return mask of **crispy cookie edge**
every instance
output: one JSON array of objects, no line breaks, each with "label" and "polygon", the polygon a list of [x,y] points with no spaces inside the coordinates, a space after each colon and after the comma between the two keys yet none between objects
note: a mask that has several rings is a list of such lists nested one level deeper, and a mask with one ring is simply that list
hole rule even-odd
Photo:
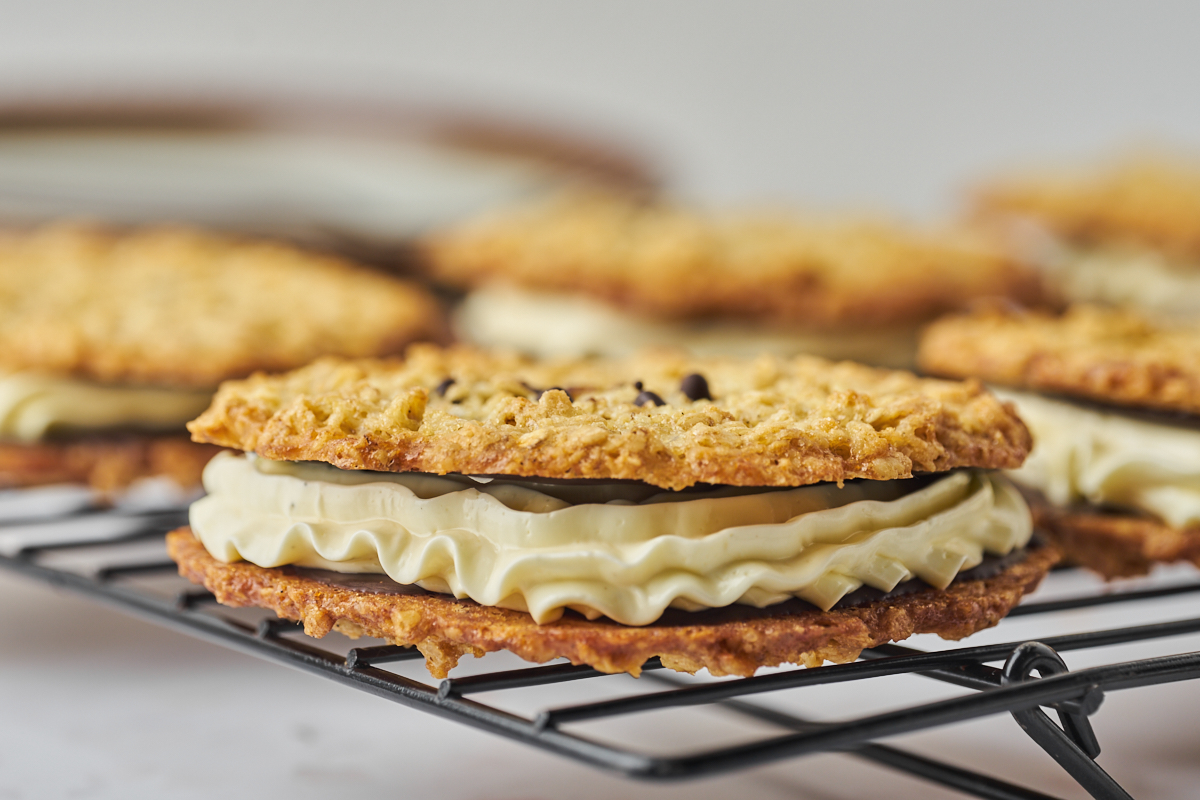
[{"label": "crispy cookie edge", "polygon": [[667,668],[693,673],[706,667],[712,675],[752,676],[757,669],[787,663],[818,666],[827,660],[842,664],[856,659],[863,649],[906,638],[916,633],[935,633],[947,639],[959,639],[996,624],[1027,593],[1033,590],[1060,556],[1051,548],[1031,549],[1025,559],[989,578],[956,583],[945,590],[928,589],[888,600],[827,612],[816,610],[709,624],[634,627],[570,616],[540,626],[525,613],[437,595],[380,595],[329,586],[279,569],[266,569],[243,562],[225,564],[212,557],[186,526],[167,534],[168,553],[178,563],[180,574],[212,591],[220,604],[269,608],[285,618],[303,622],[306,634],[319,638],[336,629],[353,637],[369,636],[419,648],[433,677],[444,679],[462,655],[507,650],[536,664],[562,657],[607,673],[627,672],[637,676],[646,660],[659,655]]}]

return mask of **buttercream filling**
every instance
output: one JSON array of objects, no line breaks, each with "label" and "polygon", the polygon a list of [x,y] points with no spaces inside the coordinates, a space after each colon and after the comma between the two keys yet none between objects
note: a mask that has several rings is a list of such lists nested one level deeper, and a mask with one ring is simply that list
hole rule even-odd
[{"label": "buttercream filling", "polygon": [[1123,507],[1145,512],[1179,528],[1200,524],[1200,430],[1125,416],[1118,412],[1095,409],[1034,394],[994,388],[995,395],[1013,402],[1034,437],[1034,448],[1022,467],[1010,473],[1013,479],[1044,494],[1050,502],[1062,506],[1083,502],[1099,506]]},{"label": "buttercream filling", "polygon": [[1024,259],[1039,266],[1065,299],[1073,303],[1091,303],[1147,309],[1183,319],[1200,313],[1200,260],[1180,258],[1151,247],[1131,242],[1072,242],[1056,234],[1038,220],[1021,214],[1003,216],[1001,220],[1011,244]]},{"label": "buttercream filling", "polygon": [[209,463],[203,479],[209,495],[191,506],[191,528],[213,556],[227,562],[243,559],[265,568],[292,565],[352,573],[382,573],[399,583],[530,613],[537,622],[553,621],[566,609],[631,625],[651,624],[669,607],[693,610],[741,603],[764,608],[796,596],[824,609],[863,585],[886,591],[914,577],[944,589],[960,571],[979,565],[986,552],[1002,555],[1027,544],[1031,531],[1029,512],[1017,491],[1001,477],[986,472],[960,471],[929,481],[859,481],[748,493],[730,489],[699,496],[664,491],[642,499],[573,504],[518,482],[477,483],[461,477],[345,471],[324,464],[276,462],[224,453]]},{"label": "buttercream filling", "polygon": [[1200,312],[1200,264],[1179,262],[1148,248],[1123,247],[1067,249],[1054,264],[1055,273],[1066,297],[1074,302],[1094,302],[1109,305],[1135,306],[1181,317],[1193,316]]},{"label": "buttercream filling", "polygon": [[612,306],[581,295],[546,293],[504,286],[493,286],[472,291],[454,312],[454,325],[459,338],[482,345],[511,347],[542,358],[593,355],[621,357],[648,346],[685,347],[697,355],[747,357],[765,353],[783,356],[809,354],[834,359],[846,359],[893,367],[911,367],[915,359],[917,328],[913,326],[822,333],[772,329],[765,326],[731,322],[662,322],[628,314]]},{"label": "buttercream filling", "polygon": [[108,429],[183,430],[186,423],[206,409],[212,398],[212,390],[199,391],[105,384],[28,372],[0,375],[0,439],[30,442],[64,431],[100,431]]}]

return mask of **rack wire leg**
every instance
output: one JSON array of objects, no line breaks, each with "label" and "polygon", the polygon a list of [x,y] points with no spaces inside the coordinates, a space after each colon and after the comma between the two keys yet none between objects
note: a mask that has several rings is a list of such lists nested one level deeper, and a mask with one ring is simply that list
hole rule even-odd
[{"label": "rack wire leg", "polygon": [[[1090,794],[1098,800],[1132,800],[1131,796],[1093,760],[1100,754],[1100,747],[1087,716],[1082,713],[1059,713],[1062,728],[1055,725],[1040,707],[1011,712],[1013,716],[1024,731],[1079,783]],[[1065,663],[1055,650],[1041,642],[1028,642],[1019,646],[1006,661],[1003,672],[1003,679],[1006,684],[1030,680],[1035,670],[1046,676],[1068,672]],[[1098,708],[1100,699],[1099,689],[1094,689],[1090,694],[1086,706],[1090,712]]]}]

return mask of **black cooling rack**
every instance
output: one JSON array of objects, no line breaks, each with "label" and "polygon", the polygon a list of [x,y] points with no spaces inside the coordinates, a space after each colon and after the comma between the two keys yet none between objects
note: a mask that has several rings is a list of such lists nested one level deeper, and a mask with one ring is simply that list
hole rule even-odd
[{"label": "black cooling rack", "polygon": [[[1007,714],[1094,798],[1130,797],[1094,760],[1101,750],[1089,721],[1106,692],[1200,678],[1200,653],[1184,653],[1069,671],[1059,654],[1200,632],[1200,617],[1045,638],[927,652],[894,643],[865,651],[857,663],[781,671],[745,679],[698,683],[671,677],[654,661],[645,667],[654,691],[545,710],[527,717],[478,701],[479,694],[589,680],[592,687],[627,678],[567,664],[510,669],[433,682],[412,679],[380,666],[422,657],[415,650],[388,645],[331,650],[294,634],[301,627],[263,612],[255,619],[217,605],[212,595],[177,577],[161,545],[162,534],[187,520],[184,509],[104,509],[77,503],[56,514],[45,511],[35,518],[0,520],[0,566],[108,603],[135,614],[254,655],[314,673],[388,699],[633,778],[664,780],[696,778],[820,752],[843,751],[976,797],[1004,800],[1041,800],[1050,796],[982,773],[876,742],[882,738],[997,714]],[[664,757],[608,743],[571,730],[581,723],[656,710],[709,705],[727,709],[783,731],[759,740]],[[974,690],[959,696],[833,722],[807,720],[746,698],[792,688],[867,680],[908,673]],[[1166,587],[1082,596],[1019,606],[1009,618],[1200,592],[1200,580]],[[28,515],[29,497],[17,505]]]}]

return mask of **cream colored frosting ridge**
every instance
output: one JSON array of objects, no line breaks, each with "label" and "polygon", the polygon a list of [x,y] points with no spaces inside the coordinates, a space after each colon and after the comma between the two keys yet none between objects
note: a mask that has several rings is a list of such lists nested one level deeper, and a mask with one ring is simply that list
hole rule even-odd
[{"label": "cream colored frosting ridge", "polygon": [[613,307],[584,296],[536,292],[512,287],[494,286],[471,292],[454,312],[454,325],[460,338],[480,345],[509,347],[543,358],[594,355],[620,357],[648,346],[682,347],[702,356],[748,357],[764,353],[784,356],[810,354],[833,359],[850,359],[888,367],[911,367],[915,359],[917,328],[905,327],[884,330],[846,331],[826,334],[779,331],[761,326],[728,322],[660,322],[627,314]]},{"label": "cream colored frosting ridge", "polygon": [[1009,474],[1014,480],[1041,491],[1053,504],[1066,505],[1079,502],[1125,507],[1147,512],[1179,528],[1200,524],[1200,430],[1149,422],[1031,394],[994,389],[998,397],[1014,402],[1034,437],[1034,450],[1021,468]]},{"label": "cream colored frosting ridge", "polygon": [[101,384],[61,377],[22,372],[0,375],[0,438],[28,442],[38,440],[59,429],[96,430],[128,427],[153,430],[183,429],[186,422],[201,413],[211,401],[212,392]]},{"label": "cream colored frosting ridge", "polygon": [[1092,303],[1153,311],[1184,319],[1200,315],[1200,262],[1174,257],[1160,250],[1131,242],[1084,244],[1071,243],[1058,236],[1035,218],[1015,213],[1002,218],[1011,244],[1023,259],[1040,267],[1063,298],[1073,303]]},{"label": "cream colored frosting ridge", "polygon": [[1200,264],[1179,264],[1154,250],[1132,247],[1116,248],[1068,249],[1051,265],[1064,295],[1073,302],[1093,302],[1108,305],[1127,306],[1164,313],[1175,317],[1184,318],[1200,315]]},{"label": "cream colored frosting ridge", "polygon": [[481,604],[526,610],[539,622],[553,621],[567,608],[633,625],[651,624],[668,607],[695,609],[741,603],[763,607],[797,596],[826,609],[863,584],[886,591],[915,576],[936,587],[946,587],[959,571],[979,565],[985,551],[1003,555],[1026,544],[1031,532],[1029,512],[1016,490],[1001,477],[981,472],[955,472],[914,491],[902,482],[850,482],[840,489],[830,484],[749,494],[695,498],[670,492],[640,501],[570,504],[524,486],[496,482],[465,488],[464,480],[425,475],[343,471],[324,464],[298,464],[223,454],[211,461],[203,477],[209,495],[191,506],[191,528],[214,557],[227,562],[243,559],[267,568],[289,564],[351,572],[385,573],[400,583],[474,599]]}]

